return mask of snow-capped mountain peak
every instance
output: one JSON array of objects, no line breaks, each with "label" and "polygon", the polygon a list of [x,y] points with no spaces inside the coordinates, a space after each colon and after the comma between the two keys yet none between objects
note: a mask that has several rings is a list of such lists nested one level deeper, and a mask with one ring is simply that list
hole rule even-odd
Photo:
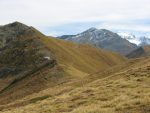
[{"label": "snow-capped mountain peak", "polygon": [[92,32],[96,30],[99,30],[94,27],[92,27],[90,28],[85,32]]},{"label": "snow-capped mountain peak", "polygon": [[135,44],[129,43],[129,41],[122,39],[118,34],[106,29],[97,29],[92,27],[92,28],[86,30],[72,37],[66,38],[65,40],[71,41],[82,44],[88,44],[101,48],[111,51],[114,51],[119,53],[123,55],[125,55],[137,48],[137,46]]},{"label": "snow-capped mountain peak", "polygon": [[135,45],[139,45],[141,42],[138,38],[134,37],[136,36],[128,33],[119,32],[121,33],[118,33],[118,35],[119,35],[123,38],[127,40],[132,43],[137,44]]},{"label": "snow-capped mountain peak", "polygon": [[130,42],[135,44],[139,46],[145,45],[149,45],[150,43],[150,38],[144,36],[140,37],[136,37],[136,36],[129,33],[119,32],[121,33],[116,33],[119,35],[123,38],[129,41]]},{"label": "snow-capped mountain peak", "polygon": [[133,35],[128,33],[121,32],[117,34],[121,36],[121,37],[127,39],[125,38],[129,39],[132,39],[137,38]]}]

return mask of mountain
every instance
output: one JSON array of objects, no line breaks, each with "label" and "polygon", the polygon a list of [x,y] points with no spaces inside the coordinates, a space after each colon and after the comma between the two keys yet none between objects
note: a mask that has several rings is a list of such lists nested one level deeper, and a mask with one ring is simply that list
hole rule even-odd
[{"label": "mountain", "polygon": [[150,38],[144,36],[138,37],[137,37],[134,35],[126,33],[121,32],[117,34],[119,35],[124,39],[128,40],[130,42],[135,44],[139,46],[143,46],[148,45],[150,44]]},{"label": "mountain", "polygon": [[136,45],[131,43],[125,39],[123,39],[117,34],[105,29],[101,29],[91,28],[79,34],[76,34],[78,35],[72,37],[68,36],[69,37],[64,39],[67,40],[75,42],[82,44],[88,44],[93,45],[97,47],[105,49],[110,51],[114,51],[119,53],[123,55],[125,55],[129,53],[138,47]]},{"label": "mountain", "polygon": [[143,57],[150,56],[150,46],[148,45],[149,46],[144,46],[140,47],[137,49],[133,51],[126,56],[129,58],[138,58]]},{"label": "mountain", "polygon": [[51,37],[49,38],[45,38],[41,37],[42,41],[50,50],[54,53],[57,60],[58,64],[63,65],[67,71],[68,72],[71,74],[73,74],[69,72],[74,71],[83,72],[87,74],[89,74],[96,71],[106,69],[104,68],[109,67],[117,64],[126,61],[126,58],[121,55],[118,54],[114,52],[111,52],[98,48],[88,45],[84,44],[78,44],[68,41],[62,40],[55,38]]},{"label": "mountain", "polygon": [[75,36],[77,35],[65,35],[57,37],[58,38],[63,39],[67,39]]},{"label": "mountain", "polygon": [[16,37],[24,32],[29,29],[29,27],[23,24],[18,22],[14,22],[14,23],[3,26],[0,26],[0,46],[1,48],[5,46],[6,44],[7,43],[11,41],[16,38]]},{"label": "mountain", "polygon": [[[8,25],[7,30],[3,30],[1,31],[5,37],[0,37],[3,40],[0,51],[0,69],[7,67],[11,68],[14,67],[19,71],[15,72],[7,73],[7,76],[3,74],[0,78],[0,113],[149,113],[150,109],[150,102],[149,97],[150,93],[149,89],[150,83],[150,57],[145,57],[137,59],[131,59],[129,60],[123,56],[118,54],[114,52],[107,51],[96,47],[84,44],[77,44],[72,42],[59,39],[52,37],[48,37],[43,34],[34,28],[25,25],[21,23],[16,22],[0,27],[3,29]],[[18,26],[22,26],[21,28]]]},{"label": "mountain", "polygon": [[140,42],[140,46],[143,46],[150,45],[150,38],[148,37],[143,36],[138,38],[139,39],[141,43]]},{"label": "mountain", "polygon": [[98,71],[103,71],[108,68],[127,62],[128,60],[124,57],[116,53],[107,51],[88,45],[81,44],[77,44],[70,42],[54,38],[55,37],[48,37],[43,34],[34,28],[23,24],[18,22],[14,22],[0,27],[0,38],[1,42],[0,53],[0,105],[7,104],[16,100],[51,87],[53,87],[75,79],[82,78],[87,76]]},{"label": "mountain", "polygon": [[0,27],[0,44],[1,42],[0,49],[0,62],[1,66],[0,71],[0,77],[5,77],[9,75],[16,75],[20,74],[20,76],[23,76],[29,73],[33,70],[42,66],[46,65],[52,61],[54,61],[53,56],[45,46],[40,40],[36,38],[36,36],[34,32],[34,28],[30,27],[18,22],[16,22],[3,26]]},{"label": "mountain", "polygon": [[[43,88],[40,92],[35,92],[36,86],[40,86],[44,82],[48,82],[50,76],[44,76],[45,79],[35,85],[36,81],[43,78],[43,76],[34,75],[40,77],[33,80],[31,85],[31,78],[28,78],[26,81],[27,86],[23,88],[24,80],[17,84],[18,85],[16,89],[9,94],[8,92],[6,95],[0,95],[0,105],[1,113],[149,113],[150,109],[150,102],[149,98],[150,92],[149,90],[150,76],[149,72],[150,68],[150,58],[144,58],[140,59],[134,59],[122,64],[118,65],[114,67],[108,68],[104,71],[99,71],[88,76],[82,78],[78,78],[66,79],[60,83],[54,86],[48,85],[46,89]],[[34,93],[18,99],[18,93],[23,92],[21,96],[27,93],[26,87],[31,87],[32,84]],[[13,102],[8,102],[9,100],[13,100]],[[55,80],[55,82],[61,78]],[[17,97],[14,96],[16,93]],[[44,73],[43,71],[40,73]],[[78,74],[80,73],[75,73]],[[42,87],[37,87],[40,88]]]},{"label": "mountain", "polygon": [[[104,50],[95,48],[88,45],[79,45],[61,40],[56,39],[52,37],[47,37],[38,31],[34,28],[23,24],[18,22],[15,22],[10,24],[3,26],[0,27],[0,35],[1,49],[0,53],[3,60],[1,61],[2,65],[9,64],[8,61],[14,65],[16,63],[18,63],[18,65],[25,63],[24,65],[28,65],[26,60],[24,56],[22,59],[19,57],[29,54],[28,52],[28,48],[30,53],[31,52],[31,54],[35,54],[44,59],[40,59],[40,60],[49,59],[55,59],[58,63],[61,62],[64,66],[64,64],[74,66],[85,72],[95,71],[99,69],[104,67],[99,67],[101,64],[107,66],[115,64],[117,64],[117,59],[120,63],[124,58],[125,61],[124,57],[113,52],[109,52]],[[18,61],[13,60],[16,56],[20,58],[16,58],[16,60],[20,60]],[[94,56],[90,57],[90,53],[96,55]],[[80,68],[77,66],[80,66],[83,65],[85,66]],[[34,62],[38,62],[37,58],[34,58],[37,60]],[[28,58],[32,57],[32,55],[31,56],[27,56]],[[25,52],[27,51],[27,53],[23,53]],[[6,58],[9,56],[10,58]],[[23,52],[21,50],[24,50]],[[96,61],[99,60],[99,62]],[[17,53],[14,52],[16,51]],[[91,63],[93,62],[94,64]],[[86,65],[83,64],[88,64]],[[83,69],[86,68],[88,69]]]},{"label": "mountain", "polygon": [[139,45],[141,43],[140,40],[139,40],[135,37],[136,36],[131,34],[120,32],[122,33],[118,33],[118,35],[122,37],[124,39],[128,40],[128,41],[137,45]]}]

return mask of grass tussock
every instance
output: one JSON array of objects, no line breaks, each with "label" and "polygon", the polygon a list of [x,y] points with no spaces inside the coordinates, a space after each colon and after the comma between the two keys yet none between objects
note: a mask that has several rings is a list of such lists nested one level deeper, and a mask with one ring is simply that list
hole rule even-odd
[{"label": "grass tussock", "polygon": [[30,100],[30,103],[36,103],[36,102],[44,100],[50,97],[50,95],[45,95],[41,97],[37,97]]}]

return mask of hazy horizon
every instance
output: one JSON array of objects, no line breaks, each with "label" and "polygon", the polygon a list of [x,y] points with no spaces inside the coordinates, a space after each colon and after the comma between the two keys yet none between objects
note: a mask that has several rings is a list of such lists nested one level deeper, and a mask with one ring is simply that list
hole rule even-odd
[{"label": "hazy horizon", "polygon": [[11,1],[7,0],[1,0],[0,9],[1,16],[0,23],[2,25],[7,24],[11,22],[18,21],[26,24],[35,27],[47,35],[57,36],[61,35],[76,34],[81,32],[92,27],[95,27],[99,29],[106,29],[110,30],[114,32],[125,32],[134,34],[138,36],[150,36],[150,12],[149,14],[150,6],[149,8],[150,1],[148,0],[92,0],[54,0],[56,1],[48,0],[38,0],[40,1],[32,0],[15,0]]}]

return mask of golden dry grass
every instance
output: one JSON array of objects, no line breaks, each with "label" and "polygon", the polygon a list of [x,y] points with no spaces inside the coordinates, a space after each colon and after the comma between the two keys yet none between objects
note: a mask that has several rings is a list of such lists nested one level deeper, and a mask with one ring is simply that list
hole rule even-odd
[{"label": "golden dry grass", "polygon": [[[66,70],[68,70],[68,67],[73,67],[72,69],[74,69],[71,71],[78,70],[88,74],[101,70],[103,70],[107,68],[124,62],[128,60],[124,57],[118,54],[112,52],[108,52],[101,49],[96,48],[92,46],[86,45],[78,45],[71,42],[69,42],[54,38],[47,38],[43,36],[43,37],[41,36],[40,38],[47,47],[54,53],[57,60],[59,64],[60,65]],[[71,68],[69,68],[70,71]],[[82,76],[81,74],[80,76]],[[84,74],[83,75],[84,77]]]},{"label": "golden dry grass", "polygon": [[[61,68],[60,74],[63,74],[61,82],[57,82],[60,78],[54,79],[50,79],[51,75],[58,75],[58,69],[49,71],[46,69],[42,71],[42,76],[40,73],[32,75],[34,79],[33,80],[29,77],[18,83],[17,86],[12,89],[12,95],[16,93],[18,95],[18,90],[21,95],[24,91],[34,90],[34,88],[39,89],[36,87],[40,86],[41,90],[36,91],[36,93],[32,93],[16,100],[16,96],[12,96],[14,101],[4,105],[0,105],[0,112],[5,113],[149,113],[150,109],[150,62],[150,58],[135,59],[127,62],[127,59],[115,53],[109,52],[87,45],[77,45],[73,43],[53,38],[47,38],[43,35],[38,32],[38,37],[47,47],[51,52],[53,52],[55,57],[58,62],[59,68]],[[54,85],[50,85],[52,81],[58,83]],[[5,101],[7,99],[1,99],[1,101]],[[63,78],[65,74],[65,76],[70,78]],[[71,75],[67,76],[66,75]]]},{"label": "golden dry grass", "polygon": [[[19,97],[23,97],[34,92],[36,89],[36,92],[51,86],[52,85],[49,84],[54,83],[54,85],[60,84],[59,82],[60,80],[65,81],[64,79],[67,79],[64,77],[69,77],[73,79],[78,78],[82,78],[89,75],[90,74],[98,71],[102,71],[112,66],[114,66],[118,64],[126,62],[127,60],[126,58],[122,56],[112,52],[108,52],[88,45],[78,45],[73,43],[50,37],[49,38],[45,36],[41,33],[33,28],[24,35],[22,36],[24,39],[32,37],[32,38],[36,39],[37,42],[44,43],[42,44],[43,52],[47,47],[46,51],[44,51],[48,54],[51,54],[51,56],[55,57],[59,68],[58,70],[57,68],[55,74],[51,73],[51,71],[47,71],[50,69],[46,69],[40,70],[45,74],[41,74],[40,71],[32,75],[25,77],[25,79],[20,80],[14,83],[16,77],[9,77],[5,79],[0,79],[1,83],[0,84],[1,85],[0,89],[4,91],[0,93],[0,104],[4,103],[8,103],[9,101],[13,101],[14,99],[18,99]],[[7,87],[11,87],[10,89]],[[51,69],[54,70],[55,72],[55,69]],[[47,51],[48,48],[49,51]]]},{"label": "golden dry grass", "polygon": [[[114,67],[113,69],[114,69],[112,73],[111,73],[105,77],[101,78],[102,73],[97,73],[92,77],[96,78],[91,81],[86,83],[84,78],[82,78],[76,82],[75,80],[62,84],[53,88],[49,88],[38,93],[30,95],[22,99],[15,102],[11,103],[4,108],[1,112],[6,113],[149,113],[150,111],[150,62],[149,64],[150,58],[149,58],[147,59],[146,59],[131,61],[123,68],[118,68],[117,72]],[[38,101],[32,102],[30,101],[33,100],[38,98]],[[17,109],[17,106],[21,106],[19,107]],[[86,78],[88,79],[87,75]]]}]

